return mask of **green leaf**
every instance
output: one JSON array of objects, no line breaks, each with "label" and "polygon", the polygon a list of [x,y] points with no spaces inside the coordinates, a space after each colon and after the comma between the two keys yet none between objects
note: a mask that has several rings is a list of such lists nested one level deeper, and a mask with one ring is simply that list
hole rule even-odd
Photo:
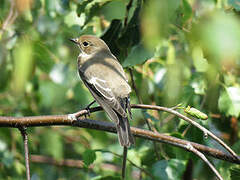
[{"label": "green leaf", "polygon": [[3,89],[7,88],[7,84],[9,83],[9,79],[11,74],[10,75],[10,71],[7,67],[8,63],[7,65],[7,62],[2,60],[2,58],[4,58],[3,56],[4,48],[1,47],[1,44],[0,47],[0,83],[1,81],[0,86],[0,91],[5,90]]},{"label": "green leaf", "polygon": [[53,59],[51,55],[51,51],[48,49],[52,49],[41,42],[39,41],[38,41],[34,43],[34,51],[33,55],[36,63],[39,68],[44,72],[49,73],[54,64],[54,63]]},{"label": "green leaf", "polygon": [[91,179],[92,180],[121,180],[122,178],[118,176],[98,176]]},{"label": "green leaf", "polygon": [[33,54],[32,45],[31,41],[30,41],[27,39],[22,39],[15,50],[14,51],[14,69],[12,83],[11,81],[12,85],[13,91],[18,94],[22,94],[25,89],[26,84],[30,77],[33,70],[34,64]]},{"label": "green leaf", "polygon": [[[41,99],[40,104],[43,108],[50,108],[59,107],[63,105],[66,101],[66,97],[67,87],[66,87],[62,85],[56,84],[50,81],[41,81],[40,83],[40,87],[39,91]],[[59,98],[60,97],[62,98]]]},{"label": "green leaf", "polygon": [[178,180],[182,179],[182,176],[185,170],[186,165],[186,161],[176,159],[172,159],[168,161],[168,168],[166,169],[169,179],[170,180],[175,180],[180,179]]},{"label": "green leaf", "polygon": [[140,0],[137,1],[137,6],[134,12],[132,17],[127,25],[123,30],[120,39],[119,37],[119,42],[121,49],[126,49],[130,47],[138,44],[140,40],[140,21],[139,21],[142,4],[142,1]]},{"label": "green leaf", "polygon": [[118,19],[120,20],[124,18],[125,16],[126,7],[125,6],[125,2],[121,0],[117,0],[111,1],[110,0],[108,1],[110,2],[105,5],[100,9],[100,13],[102,13],[105,19],[109,21],[112,21],[114,19]]},{"label": "green leaf", "polygon": [[240,11],[240,0],[228,0],[229,4],[233,6],[237,11]]},{"label": "green leaf", "polygon": [[17,173],[19,174],[23,174],[24,173],[26,168],[25,169],[25,164],[20,163],[22,162],[16,161],[15,160],[14,167],[15,168]]},{"label": "green leaf", "polygon": [[53,0],[55,1],[49,0],[45,0],[45,7],[47,14],[51,17],[55,18],[57,14],[63,14],[62,1],[60,0]]},{"label": "green leaf", "polygon": [[95,16],[97,16],[99,14],[102,7],[110,2],[110,0],[100,0],[102,1],[97,0],[93,0],[87,1],[89,0],[85,0],[83,1],[79,4],[77,8],[77,13],[79,17],[82,13],[84,13],[86,18],[85,23],[86,24]]},{"label": "green leaf", "polygon": [[8,168],[12,166],[14,162],[14,159],[13,154],[8,151],[4,151],[0,161],[4,166],[8,167]]},{"label": "green leaf", "polygon": [[176,15],[175,11],[177,10],[180,5],[181,1],[169,0],[149,0],[144,5],[143,12],[141,18],[141,24],[144,41],[146,43],[147,47],[152,48],[156,47],[160,42],[162,40],[166,37],[167,37],[169,32],[170,32],[169,28],[172,21],[175,23],[174,18],[175,20]]},{"label": "green leaf", "polygon": [[119,34],[122,29],[122,24],[121,20],[113,19],[115,20],[112,20],[110,25],[103,35],[102,34],[101,39],[103,39],[106,43],[110,49],[113,54],[117,57],[119,56],[120,52],[120,50],[118,46],[117,42],[119,35]]},{"label": "green leaf", "polygon": [[152,170],[154,177],[158,178],[162,180],[168,179],[168,175],[166,171],[166,169],[168,165],[168,164],[167,160],[162,160],[157,162],[153,165]]},{"label": "green leaf", "polygon": [[240,178],[240,168],[234,167],[232,168],[230,168],[230,174],[231,180],[239,180]]},{"label": "green leaf", "polygon": [[80,14],[85,12],[86,6],[94,0],[82,0],[78,5],[77,9],[78,15],[79,17],[80,15]]},{"label": "green leaf", "polygon": [[192,39],[194,39],[194,43],[201,46],[203,48],[204,54],[208,54],[211,58],[212,62],[217,65],[222,61],[228,61],[229,59],[234,60],[238,58],[240,54],[240,32],[237,30],[240,29],[240,23],[237,17],[233,16],[233,13],[225,13],[222,11],[212,12],[209,16],[203,16],[203,18],[199,19],[199,23],[194,24],[192,30]]},{"label": "green leaf", "polygon": [[203,57],[203,53],[201,48],[199,47],[194,47],[192,54],[194,66],[195,66],[197,72],[206,72],[208,68],[208,64],[207,60]]},{"label": "green leaf", "polygon": [[183,18],[184,22],[188,20],[192,15],[192,8],[188,2],[187,0],[183,0],[182,3],[183,1]]},{"label": "green leaf", "polygon": [[148,50],[141,44],[134,46],[131,51],[129,55],[125,60],[122,65],[124,66],[122,67],[130,67],[135,66],[135,65],[144,63],[145,61],[153,57],[154,53],[153,53]]},{"label": "green leaf", "polygon": [[128,158],[132,160],[131,161],[135,164],[139,166],[141,165],[141,160],[139,155],[138,152],[133,149],[129,149],[128,152]]},{"label": "green leaf", "polygon": [[146,165],[144,166],[150,167],[154,164],[157,158],[156,155],[155,150],[152,145],[147,145],[149,146],[142,146],[138,152],[139,152],[139,154],[141,161],[141,165]]},{"label": "green leaf", "polygon": [[158,161],[158,162],[154,164],[153,169],[153,175],[157,178],[161,179],[162,180],[168,179],[169,180],[178,180],[182,179],[182,175],[184,172],[186,164],[186,161],[184,161],[176,159],[172,159],[168,160],[164,160]]},{"label": "green leaf", "polygon": [[196,94],[205,95],[207,87],[207,85],[206,81],[203,77],[198,75],[194,75],[193,78],[192,83],[191,81],[191,86],[194,90],[195,95]]},{"label": "green leaf", "polygon": [[221,92],[220,97],[218,101],[218,106],[221,112],[225,113],[228,116],[232,116],[239,117],[240,113],[240,88],[238,87],[230,87],[226,88]]},{"label": "green leaf", "polygon": [[143,114],[146,119],[148,118],[152,120],[152,121],[156,123],[160,121],[153,116],[152,115],[145,111],[143,111]]},{"label": "green leaf", "polygon": [[136,45],[139,44],[141,38],[140,37],[140,14],[142,5],[142,1],[141,0],[137,0],[137,5],[134,11],[133,15],[130,20],[127,24],[122,31],[117,43],[118,43],[119,49],[121,50],[120,53],[119,57],[118,57],[121,62],[123,62],[127,56],[130,49]]},{"label": "green leaf", "polygon": [[76,12],[74,11],[72,11],[64,17],[64,23],[69,27],[74,26],[72,25],[77,25],[82,26],[84,24],[85,20],[85,16],[82,16],[78,17]]},{"label": "green leaf", "polygon": [[46,129],[44,133],[41,140],[42,144],[41,149],[42,147],[42,152],[45,154],[50,155],[56,159],[59,160],[63,158],[63,140],[61,134],[57,132],[52,129]]},{"label": "green leaf", "polygon": [[92,150],[88,149],[83,153],[83,160],[86,166],[88,166],[93,163],[96,159],[96,152]]}]

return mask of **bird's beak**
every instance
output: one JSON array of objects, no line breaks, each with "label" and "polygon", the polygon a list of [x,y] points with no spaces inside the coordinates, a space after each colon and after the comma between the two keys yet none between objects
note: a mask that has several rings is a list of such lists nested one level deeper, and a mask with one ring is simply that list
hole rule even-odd
[{"label": "bird's beak", "polygon": [[69,40],[76,44],[78,44],[78,43],[77,39],[72,38],[70,39]]}]

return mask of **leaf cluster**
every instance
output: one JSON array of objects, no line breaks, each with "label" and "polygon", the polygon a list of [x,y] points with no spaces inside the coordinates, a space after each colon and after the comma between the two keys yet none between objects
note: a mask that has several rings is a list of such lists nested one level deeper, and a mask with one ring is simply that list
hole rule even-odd
[{"label": "leaf cluster", "polygon": [[[139,103],[139,97],[146,104],[155,104],[163,106],[173,107],[180,103],[185,107],[189,105],[208,115],[209,119],[205,121],[196,120],[202,125],[221,137],[239,151],[239,146],[240,88],[240,25],[239,2],[235,0],[201,0],[178,0],[74,0],[8,1],[4,0],[0,5],[0,116],[29,116],[49,114],[62,114],[71,113],[83,108],[93,100],[90,94],[80,81],[77,74],[76,61],[79,51],[68,39],[85,34],[91,34],[101,37],[108,45],[112,52],[126,69],[130,84],[135,83],[136,89],[132,88],[131,103]],[[31,163],[32,179],[120,179],[121,158],[119,156],[122,152],[116,137],[109,134],[92,130],[69,127],[28,128],[30,153],[50,156],[57,160],[67,159],[83,160],[85,166],[81,169],[65,167],[57,167],[50,164]],[[127,179],[138,179],[141,173],[142,179],[181,179],[189,176],[200,179],[209,179],[214,178],[212,172],[208,171],[205,164],[193,155],[177,148],[163,144],[155,146],[150,142],[137,139],[136,146],[129,150],[128,157],[138,168],[128,163],[127,172]],[[179,119],[166,114],[147,111],[143,113],[134,109],[131,125],[146,128],[145,118],[151,121],[150,125],[160,132],[215,147],[211,139],[205,139],[203,133],[192,127],[187,130],[187,124]],[[23,145],[20,134],[17,130],[1,128],[0,135],[0,179],[18,179],[25,176]],[[233,179],[239,177],[239,167],[216,160],[215,165],[225,179]],[[107,119],[105,113],[96,113],[93,118],[101,120]],[[148,173],[142,172],[140,168],[144,168]],[[132,70],[132,79],[128,69]]]}]

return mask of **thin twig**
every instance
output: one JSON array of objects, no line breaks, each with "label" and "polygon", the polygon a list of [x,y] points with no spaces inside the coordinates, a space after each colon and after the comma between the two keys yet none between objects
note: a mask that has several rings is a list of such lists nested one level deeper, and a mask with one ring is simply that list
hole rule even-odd
[{"label": "thin twig", "polygon": [[[84,162],[81,160],[66,159],[62,160],[55,160],[54,158],[46,156],[40,155],[31,155],[31,162],[38,163],[42,163],[51,164],[57,166],[64,166],[74,168],[84,168]],[[91,166],[91,164],[89,168],[93,168]]]},{"label": "thin twig", "polygon": [[18,13],[17,12],[15,9],[15,0],[11,0],[11,5],[8,16],[7,17],[3,23],[1,28],[0,31],[0,35],[6,30],[8,26],[12,24],[16,18]]},{"label": "thin twig", "polygon": [[[38,155],[31,155],[31,162],[34,163],[41,163],[53,165],[55,166],[75,168],[85,168],[84,163],[82,160],[71,159],[67,159],[57,160],[53,158],[48,156]],[[112,171],[119,172],[120,168],[121,167],[112,164],[106,163],[101,163],[101,169],[103,169],[107,170],[111,169]],[[93,169],[94,168],[94,164],[90,164],[88,167],[89,169]]]},{"label": "thin twig", "polygon": [[188,150],[192,152],[202,159],[212,170],[215,174],[219,180],[223,180],[223,179],[216,169],[208,160],[203,153],[200,152],[196,149],[189,143],[186,147],[188,148]]},{"label": "thin twig", "polygon": [[[132,161],[127,158],[127,161],[133,166],[139,169],[147,175],[151,177],[152,178],[154,178],[152,174],[145,169],[139,166]],[[122,156],[114,152],[106,150],[98,149],[94,151],[97,151],[105,153],[110,153],[120,158],[122,158]]]},{"label": "thin twig", "polygon": [[124,20],[124,27],[128,26],[127,25],[128,18],[129,12],[133,2],[133,0],[130,0],[126,7],[126,12]]},{"label": "thin twig", "polygon": [[132,87],[134,90],[137,97],[139,103],[142,104],[143,104],[142,99],[141,99],[137,88],[133,77],[133,71],[130,67],[129,69],[128,67],[131,79]]},{"label": "thin twig", "polygon": [[126,165],[127,157],[128,148],[124,146],[123,149],[123,153],[122,168],[122,180],[126,179],[125,178],[125,175],[126,171],[125,173],[126,169]]},{"label": "thin twig", "polygon": [[189,33],[191,32],[187,29],[177,24],[172,24],[181,30],[187,33]]},{"label": "thin twig", "polygon": [[[124,180],[125,178],[126,165],[127,155],[127,151],[128,151],[127,147],[124,146],[123,149],[123,158],[122,162],[123,160],[122,165],[122,179]],[[128,17],[130,8],[131,8],[133,0],[130,0],[126,7],[126,12],[124,20],[124,28],[128,27],[127,26]],[[127,55],[127,50],[126,53]]]},{"label": "thin twig", "polygon": [[29,157],[28,142],[28,138],[26,130],[28,128],[24,127],[20,126],[22,127],[17,128],[20,130],[24,143],[25,158],[26,174],[27,180],[30,180],[30,170],[29,161]]},{"label": "thin twig", "polygon": [[[134,80],[133,72],[131,68],[129,68],[129,71],[131,79],[132,86],[134,90],[137,97],[139,103],[142,104],[143,102],[141,97],[140,96]],[[153,141],[154,149],[155,153],[158,160],[160,160],[160,156],[158,151],[157,148],[157,144],[154,142]],[[152,128],[147,118],[145,118],[144,119],[147,125],[149,130],[152,131]],[[142,114],[144,118],[144,116],[144,113],[142,110]]]},{"label": "thin twig", "polygon": [[182,119],[186,121],[203,131],[205,136],[209,135],[211,137],[220,144],[230,153],[237,159],[240,160],[236,153],[228,146],[219,138],[211,132],[204,127],[199,124],[193,120],[170,108],[163,107],[150,105],[140,105],[134,106],[133,104],[133,107],[140,108],[147,108],[157,110],[168,112],[177,116]]}]

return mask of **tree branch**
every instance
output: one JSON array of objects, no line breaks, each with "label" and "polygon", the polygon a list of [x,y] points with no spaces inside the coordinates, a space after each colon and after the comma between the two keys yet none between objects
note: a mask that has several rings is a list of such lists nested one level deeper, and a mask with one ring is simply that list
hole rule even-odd
[{"label": "tree branch", "polygon": [[208,160],[203,153],[200,152],[196,149],[189,143],[186,147],[187,148],[192,152],[202,159],[210,168],[215,174],[216,176],[219,180],[223,180],[223,179],[219,173],[216,169]]},{"label": "tree branch", "polygon": [[[81,160],[66,159],[62,160],[55,160],[54,158],[46,156],[38,155],[31,155],[31,162],[37,163],[41,163],[50,164],[58,166],[63,166],[75,168],[83,168],[84,166],[84,162]],[[91,164],[90,167],[91,168],[92,168]]]},{"label": "tree branch", "polygon": [[143,108],[162,111],[168,112],[175,115],[184,120],[188,122],[198,128],[203,132],[205,136],[209,136],[211,137],[220,144],[231,154],[239,161],[240,161],[240,159],[236,153],[220,139],[211,132],[204,127],[199,124],[195,121],[187,117],[176,111],[171,108],[162,107],[158,106],[148,105],[141,104],[139,105],[133,105],[133,107],[138,108]]},{"label": "tree branch", "polygon": [[[73,114],[81,118],[77,121],[75,121],[70,118],[69,115],[55,115],[24,117],[8,117],[0,116],[0,127],[13,127],[18,128],[19,126],[32,127],[41,126],[64,125],[69,125],[78,127],[87,128],[105,131],[109,132],[116,133],[115,125],[113,123],[109,122],[98,121],[89,119],[80,119],[89,112],[86,110],[82,110]],[[151,140],[157,142],[166,143],[178,147],[183,148],[183,145],[186,146],[190,143],[194,148],[203,153],[210,156],[227,161],[238,164],[240,164],[239,156],[238,159],[217,149],[212,148],[196,143],[180,139],[163,134],[159,133],[155,133],[151,131],[133,127],[131,127],[131,130],[134,135],[141,138]],[[158,106],[149,105],[133,104],[131,108],[138,108],[151,109],[165,111],[169,112],[176,115],[181,118],[186,118],[189,120],[187,117],[169,108],[162,107]],[[102,107],[95,107],[90,109],[90,113],[95,112],[102,110]],[[191,118],[190,121],[194,121]],[[195,122],[197,125],[200,125]],[[208,133],[210,136],[209,132]]]}]

